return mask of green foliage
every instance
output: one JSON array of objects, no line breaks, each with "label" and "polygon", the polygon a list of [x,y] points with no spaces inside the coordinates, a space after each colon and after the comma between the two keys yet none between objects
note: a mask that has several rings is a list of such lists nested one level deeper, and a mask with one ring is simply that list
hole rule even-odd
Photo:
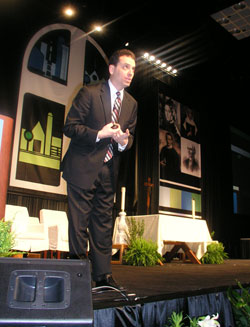
[{"label": "green foliage", "polygon": [[212,239],[214,239],[215,231],[212,231],[210,234]]},{"label": "green foliage", "polygon": [[142,238],[143,236],[145,224],[144,225],[144,220],[137,221],[135,218],[132,217],[127,219],[128,232],[126,233],[128,248],[123,256],[124,262],[130,265],[137,266],[153,266],[164,260],[161,256],[157,251],[157,244],[152,241],[148,241]]},{"label": "green foliage", "polygon": [[180,327],[184,325],[183,320],[183,314],[182,312],[178,313],[174,312],[172,314],[168,320],[170,324],[166,326],[171,327]]},{"label": "green foliage", "polygon": [[171,316],[168,319],[168,324],[164,326],[167,327],[180,327],[184,326],[193,327],[205,326],[214,327],[218,327],[221,325],[220,324],[217,320],[219,316],[218,313],[216,317],[214,314],[211,318],[208,314],[207,316],[195,317],[191,318],[188,316],[183,317],[183,313],[181,312],[179,313],[173,312]]},{"label": "green foliage", "polygon": [[132,217],[131,218],[127,218],[126,223],[127,221],[128,231],[127,233],[126,231],[127,243],[129,244],[138,238],[142,238],[143,236],[145,225],[144,220],[138,221],[136,221],[136,219]]},{"label": "green foliage", "polygon": [[11,231],[12,222],[10,221],[8,221],[0,220],[0,257],[5,257],[12,256],[18,252],[13,252],[12,249],[15,243],[15,236]]},{"label": "green foliage", "polygon": [[236,290],[234,290],[230,287],[227,291],[227,296],[232,305],[232,308],[234,316],[236,327],[249,327],[250,325],[250,288],[244,288],[239,281],[237,283],[240,289],[240,292]]},{"label": "green foliage", "polygon": [[[199,316],[198,318],[194,317],[192,318],[188,317],[189,319],[189,326],[191,327],[195,327],[199,326],[198,323],[201,319]],[[203,316],[202,318],[204,318]]]},{"label": "green foliage", "polygon": [[158,262],[164,260],[161,256],[157,251],[157,245],[155,242],[149,241],[146,240],[141,238],[136,238],[138,239],[131,240],[123,258],[126,263],[130,265],[137,266],[153,266],[157,264]]},{"label": "green foliage", "polygon": [[220,264],[224,263],[224,259],[226,259],[228,258],[228,254],[224,251],[224,247],[222,243],[220,242],[216,243],[212,243],[207,246],[207,250],[206,252],[201,259],[201,263],[206,264]]}]

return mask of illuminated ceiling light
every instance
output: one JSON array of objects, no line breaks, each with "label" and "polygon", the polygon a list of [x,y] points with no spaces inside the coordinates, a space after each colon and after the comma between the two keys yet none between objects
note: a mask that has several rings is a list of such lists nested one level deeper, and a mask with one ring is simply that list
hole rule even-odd
[{"label": "illuminated ceiling light", "polygon": [[100,26],[96,26],[95,29],[95,31],[99,32],[102,31],[102,27]]},{"label": "illuminated ceiling light", "polygon": [[233,34],[237,34],[241,33],[241,30],[237,28],[233,28],[235,29],[231,30],[232,35]]},{"label": "illuminated ceiling light", "polygon": [[249,37],[250,23],[249,17],[250,5],[250,0],[242,1],[235,4],[215,13],[211,15],[212,18],[223,27],[223,28],[237,39],[240,40]]},{"label": "illuminated ceiling light", "polygon": [[148,54],[147,52],[143,54],[142,57],[145,61],[154,66],[158,69],[159,69],[164,73],[173,76],[177,76],[177,69],[175,69],[171,66],[168,66],[167,63],[163,62],[159,59],[158,59],[153,55]]},{"label": "illuminated ceiling light", "polygon": [[243,1],[241,2],[240,2],[234,5],[233,8],[236,10],[244,9],[246,7],[246,3]]},{"label": "illuminated ceiling light", "polygon": [[126,42],[125,45],[125,47],[128,47],[129,46],[129,42]]},{"label": "illuminated ceiling light", "polygon": [[218,19],[218,23],[223,25],[224,24],[228,24],[229,23],[229,19],[226,17],[221,18],[219,21]]},{"label": "illuminated ceiling light", "polygon": [[73,8],[69,7],[68,7],[64,9],[64,14],[69,17],[71,17],[75,15],[75,10]]}]

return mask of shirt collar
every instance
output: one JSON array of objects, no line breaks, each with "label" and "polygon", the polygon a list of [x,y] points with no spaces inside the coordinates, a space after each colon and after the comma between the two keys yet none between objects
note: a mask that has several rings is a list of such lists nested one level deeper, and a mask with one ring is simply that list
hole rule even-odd
[{"label": "shirt collar", "polygon": [[[118,91],[115,87],[110,80],[110,78],[108,81],[110,89],[111,96],[112,100],[114,97],[115,99],[117,95],[116,94]],[[120,95],[121,100],[123,99],[124,91],[124,89],[120,90],[119,89]]]}]

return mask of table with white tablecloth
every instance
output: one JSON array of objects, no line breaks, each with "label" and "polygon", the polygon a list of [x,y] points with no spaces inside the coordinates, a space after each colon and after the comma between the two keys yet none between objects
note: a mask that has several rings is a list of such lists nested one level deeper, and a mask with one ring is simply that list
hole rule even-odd
[{"label": "table with white tablecloth", "polygon": [[[210,235],[206,221],[201,219],[193,219],[181,217],[160,214],[156,214],[152,215],[132,216],[138,221],[144,220],[144,232],[143,237],[147,240],[151,240],[157,243],[158,248],[158,252],[163,255],[173,247],[173,245],[167,245],[162,242],[166,241],[185,242],[189,247],[196,255],[199,260],[202,257],[206,251],[207,245],[213,242]],[[117,217],[115,224],[113,236],[113,244],[120,243],[120,234],[118,226],[121,218]],[[125,217],[126,220],[131,217]]]}]

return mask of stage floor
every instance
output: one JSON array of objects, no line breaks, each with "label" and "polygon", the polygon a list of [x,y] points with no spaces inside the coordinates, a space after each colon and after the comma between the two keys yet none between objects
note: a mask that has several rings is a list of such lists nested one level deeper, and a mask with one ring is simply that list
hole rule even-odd
[{"label": "stage floor", "polygon": [[125,287],[127,294],[136,294],[129,297],[129,301],[122,296],[117,292],[111,291],[100,293],[92,292],[93,304],[93,310],[98,309],[130,305],[141,303],[160,301],[210,293],[222,292],[228,289],[229,286],[236,287],[238,281],[245,286],[250,286],[250,260],[242,260],[226,260],[224,264],[218,265],[203,264],[201,265],[188,263],[184,263],[180,261],[173,261],[162,266],[148,267],[138,267],[123,265],[112,265],[113,275],[118,284]]}]

